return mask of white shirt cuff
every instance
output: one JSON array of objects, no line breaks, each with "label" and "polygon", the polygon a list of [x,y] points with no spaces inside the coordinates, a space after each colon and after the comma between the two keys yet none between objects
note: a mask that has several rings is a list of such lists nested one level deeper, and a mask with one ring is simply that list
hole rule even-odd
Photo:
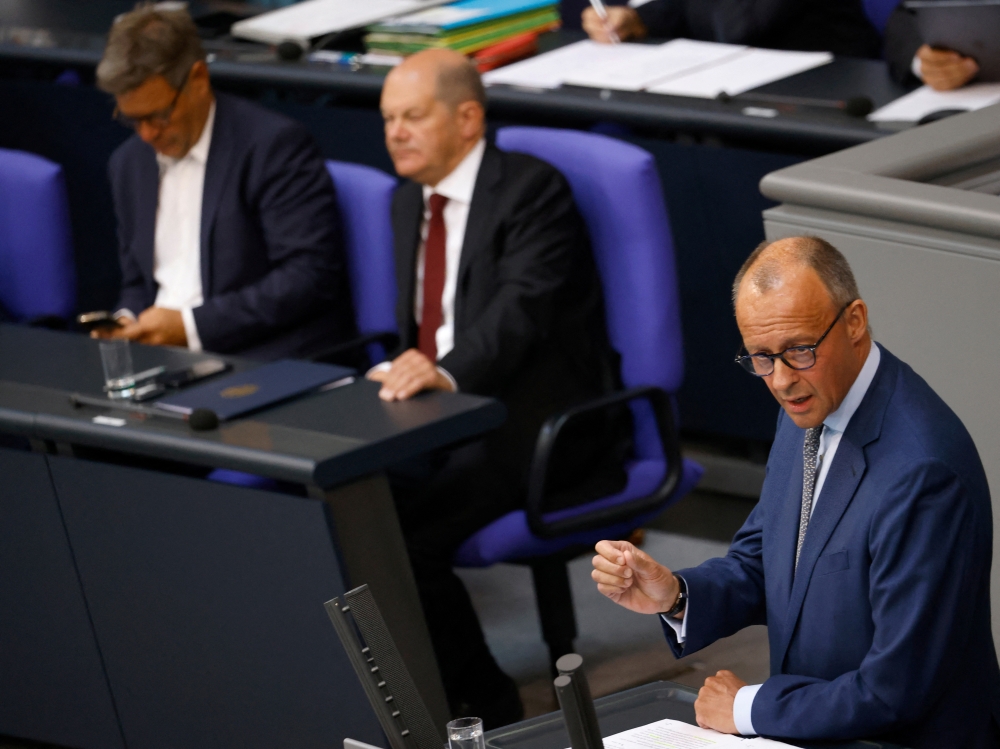
[{"label": "white shirt cuff", "polygon": [[456,381],[452,375],[448,371],[438,365],[436,368],[438,372],[444,376],[450,383],[454,392],[460,392]]},{"label": "white shirt cuff", "polygon": [[914,55],[913,59],[911,63],[911,73],[923,82],[921,63],[919,56]]},{"label": "white shirt cuff", "polygon": [[372,374],[378,372],[386,372],[391,371],[392,363],[388,361],[384,361],[370,368],[366,373],[366,378]]},{"label": "white shirt cuff", "polygon": [[180,310],[187,340],[188,349],[193,352],[200,352],[203,350],[201,341],[198,333],[192,308],[186,307]]},{"label": "white shirt cuff", "polygon": [[758,684],[745,686],[738,690],[734,703],[733,710],[733,719],[738,732],[742,735],[747,736],[757,735],[752,723],[752,705],[756,694],[763,685]]},{"label": "white shirt cuff", "polygon": [[137,316],[135,314],[132,310],[126,308],[122,308],[113,313],[112,317],[117,320],[119,318],[123,317],[128,319],[134,322],[137,320]]},{"label": "white shirt cuff", "polygon": [[690,608],[691,601],[688,599],[683,615],[680,621],[672,617],[668,617],[664,614],[660,614],[661,619],[674,631],[679,644],[684,644],[686,640],[686,627],[688,615]]}]

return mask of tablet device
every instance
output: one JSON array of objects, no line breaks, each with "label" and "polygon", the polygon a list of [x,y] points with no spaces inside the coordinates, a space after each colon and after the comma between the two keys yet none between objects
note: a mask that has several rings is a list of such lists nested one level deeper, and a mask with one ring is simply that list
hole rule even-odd
[{"label": "tablet device", "polygon": [[975,80],[981,82],[1000,81],[1000,0],[908,0],[903,6],[915,14],[919,31],[925,43],[933,47],[948,48],[977,60],[981,71]]}]

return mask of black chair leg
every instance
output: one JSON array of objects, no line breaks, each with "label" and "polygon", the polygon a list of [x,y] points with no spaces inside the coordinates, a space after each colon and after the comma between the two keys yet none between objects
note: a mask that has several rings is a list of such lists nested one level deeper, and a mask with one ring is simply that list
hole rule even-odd
[{"label": "black chair leg", "polygon": [[565,561],[560,559],[544,559],[531,564],[536,597],[543,637],[549,649],[552,674],[556,674],[555,663],[561,656],[573,652],[576,633],[576,624],[567,567]]}]

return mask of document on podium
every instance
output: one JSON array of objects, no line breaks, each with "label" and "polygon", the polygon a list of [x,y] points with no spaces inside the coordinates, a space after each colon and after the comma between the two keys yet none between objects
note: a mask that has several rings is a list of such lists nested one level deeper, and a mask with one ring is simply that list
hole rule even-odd
[{"label": "document on podium", "polygon": [[908,122],[915,122],[934,112],[946,110],[977,110],[1000,102],[1000,83],[978,83],[950,91],[936,91],[928,86],[924,86],[893,101],[868,115],[868,120],[875,122],[885,121]]},{"label": "document on podium", "polygon": [[725,734],[709,729],[705,729],[676,720],[666,719],[654,723],[629,730],[603,739],[605,749],[759,749],[796,749],[791,745],[761,737],[747,738]]},{"label": "document on podium", "polygon": [[642,55],[649,45],[631,44],[604,44],[586,40],[558,48],[552,51],[483,74],[483,81],[485,85],[504,84],[528,88],[551,89],[559,87],[569,75],[584,69],[598,69],[626,63],[634,57]]}]

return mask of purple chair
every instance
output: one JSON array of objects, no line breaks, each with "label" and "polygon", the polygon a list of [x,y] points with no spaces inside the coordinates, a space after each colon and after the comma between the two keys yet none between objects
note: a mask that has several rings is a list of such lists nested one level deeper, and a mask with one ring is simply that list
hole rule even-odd
[{"label": "purple chair", "polygon": [[[655,161],[649,153],[633,145],[598,134],[545,128],[509,127],[497,131],[498,148],[527,153],[549,162],[566,176],[588,228],[604,292],[608,333],[613,346],[621,355],[624,390],[550,419],[540,433],[531,470],[526,508],[501,517],[462,543],[453,561],[459,567],[484,567],[500,562],[528,563],[532,569],[543,634],[553,661],[572,650],[576,631],[566,563],[604,538],[622,539],[690,491],[702,477],[702,467],[681,457],[674,419],[673,395],[683,379],[683,355],[678,288],[670,226]],[[623,405],[631,407],[634,427],[634,454],[627,466],[627,487],[619,494],[555,512],[546,512],[544,494],[546,462],[561,428],[579,414]]]},{"label": "purple chair", "polygon": [[[315,361],[335,358],[355,349],[364,348],[371,362],[376,363],[385,359],[387,351],[395,346],[398,340],[395,315],[396,291],[393,239],[390,214],[392,196],[397,183],[394,178],[375,168],[345,162],[327,161],[327,168],[335,184],[342,223],[350,286],[359,338],[332,348],[314,357]],[[209,480],[236,485],[280,492],[284,486],[269,478],[227,469],[217,469],[208,476]]]},{"label": "purple chair", "polygon": [[863,6],[865,14],[879,33],[883,35],[889,18],[892,13],[899,4],[901,0],[863,0]]},{"label": "purple chair", "polygon": [[320,361],[332,358],[363,346],[371,364],[381,362],[398,343],[397,323],[395,318],[396,288],[392,226],[390,217],[392,197],[397,184],[394,178],[376,168],[345,162],[327,161],[327,168],[335,184],[342,221],[349,278],[359,338],[332,348],[313,358]]},{"label": "purple chair", "polygon": [[0,149],[0,309],[15,322],[44,323],[58,317],[65,322],[74,314],[76,301],[76,281],[68,204],[61,166],[36,155],[19,151]]}]

